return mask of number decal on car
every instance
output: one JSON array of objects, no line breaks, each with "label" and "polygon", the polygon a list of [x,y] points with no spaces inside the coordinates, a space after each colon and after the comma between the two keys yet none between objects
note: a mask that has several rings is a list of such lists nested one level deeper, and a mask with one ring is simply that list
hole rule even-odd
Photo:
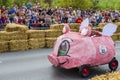
[{"label": "number decal on car", "polygon": [[105,46],[101,45],[99,47],[99,51],[101,54],[105,54],[107,52],[107,48]]}]

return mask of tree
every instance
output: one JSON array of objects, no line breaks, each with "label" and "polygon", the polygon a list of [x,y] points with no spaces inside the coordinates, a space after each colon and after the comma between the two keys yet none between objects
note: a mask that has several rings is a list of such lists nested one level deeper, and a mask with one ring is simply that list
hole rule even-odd
[{"label": "tree", "polygon": [[98,7],[98,5],[101,0],[91,0],[92,4],[93,4],[92,7],[93,9],[97,9]]},{"label": "tree", "polygon": [[44,2],[49,4],[50,7],[52,3],[52,0],[44,0]]},{"label": "tree", "polygon": [[88,9],[92,6],[92,2],[89,0],[54,0],[52,3],[53,6],[64,7],[70,7],[84,9]]},{"label": "tree", "polygon": [[4,6],[2,5],[9,7],[7,6],[11,6],[14,2],[14,0],[0,0],[0,6]]},{"label": "tree", "polygon": [[82,9],[87,9],[91,8],[92,4],[93,3],[89,0],[75,0],[77,1],[73,1],[73,7],[79,8]]}]

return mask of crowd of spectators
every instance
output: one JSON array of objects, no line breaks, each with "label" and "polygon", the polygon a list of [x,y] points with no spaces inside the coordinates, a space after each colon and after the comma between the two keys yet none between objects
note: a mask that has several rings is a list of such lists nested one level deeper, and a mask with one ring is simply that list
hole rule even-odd
[{"label": "crowd of spectators", "polygon": [[107,22],[120,21],[120,12],[116,10],[115,11],[105,10],[99,11],[101,10],[87,10],[73,9],[72,7],[66,8],[43,8],[38,4],[37,4],[34,6],[30,5],[32,4],[26,4],[28,5],[24,5],[21,7],[17,7],[19,6],[15,5],[11,8],[3,6],[2,7],[0,13],[0,27],[4,26],[8,23],[14,23],[23,24],[27,25],[30,30],[32,26],[33,27],[35,28],[40,27],[51,27],[49,26],[53,24],[70,23],[82,23],[80,22],[86,18],[88,18],[90,22],[91,24],[92,22],[92,26],[96,26],[100,23],[103,22]]}]

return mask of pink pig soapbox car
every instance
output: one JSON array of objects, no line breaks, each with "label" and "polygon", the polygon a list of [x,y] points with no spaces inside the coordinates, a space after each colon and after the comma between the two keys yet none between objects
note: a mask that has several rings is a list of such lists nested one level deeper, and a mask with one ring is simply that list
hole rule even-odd
[{"label": "pink pig soapbox car", "polygon": [[116,30],[117,28],[118,27],[114,24],[110,23],[104,26],[103,32],[93,31],[89,25],[89,23],[88,18],[81,23],[81,24],[79,32],[70,32],[70,29],[68,25],[66,23],[63,29],[63,35],[59,36],[56,41],[54,47],[53,52],[50,54],[48,56],[49,61],[56,67],[58,67],[58,66],[66,69],[77,68],[79,69],[79,72],[82,77],[86,77],[90,75],[90,67],[95,66],[106,64],[109,66],[110,70],[114,71],[116,70],[118,66],[118,62],[115,57],[115,44],[111,38],[110,35],[111,37]]}]

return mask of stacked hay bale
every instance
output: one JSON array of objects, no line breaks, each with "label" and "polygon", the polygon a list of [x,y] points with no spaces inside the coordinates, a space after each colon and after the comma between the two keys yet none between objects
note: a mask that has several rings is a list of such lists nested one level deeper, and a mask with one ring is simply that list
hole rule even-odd
[{"label": "stacked hay bale", "polygon": [[62,35],[62,30],[50,29],[51,30],[46,30],[45,33],[47,35],[44,35],[48,38],[54,37],[58,37],[58,36]]},{"label": "stacked hay bale", "polygon": [[55,24],[50,26],[50,30],[62,30],[64,26],[64,24]]},{"label": "stacked hay bale", "polygon": [[117,40],[120,41],[120,22],[116,23],[117,27],[118,25],[117,30],[115,34],[117,35]]},{"label": "stacked hay bale", "polygon": [[98,25],[99,31],[101,31],[102,33],[103,27],[108,23],[99,23]]},{"label": "stacked hay bale", "polygon": [[46,44],[47,49],[48,48],[52,48],[53,47],[56,40],[58,36],[62,35],[62,30],[64,26],[64,24],[53,24],[55,25],[51,25],[49,30],[46,30],[45,32],[46,40],[45,38]]},{"label": "stacked hay bale", "polygon": [[100,76],[96,76],[90,79],[91,80],[120,80],[120,72],[118,71],[119,72],[108,73]]},{"label": "stacked hay bale", "polygon": [[[112,41],[116,41],[120,40],[120,22],[116,22],[118,23],[114,23],[118,26],[117,29],[117,31],[110,37],[114,40]],[[98,27],[101,32],[103,28],[107,23],[99,23]]]},{"label": "stacked hay bale", "polygon": [[117,33],[118,37],[118,41],[120,41],[120,33]]},{"label": "stacked hay bale", "polygon": [[28,27],[24,25],[21,25],[13,23],[10,23],[6,25],[5,30],[5,31],[10,32],[18,31],[21,32],[25,33],[28,29]]},{"label": "stacked hay bale", "polygon": [[[78,23],[72,23],[67,25],[71,26],[70,27],[71,31],[79,31],[80,24]],[[64,26],[64,24],[53,24],[55,25],[51,25],[50,28],[52,30],[62,30]]]},{"label": "stacked hay bale", "polygon": [[71,31],[76,32],[80,31],[79,30],[80,24],[78,23],[73,23],[69,24]]},{"label": "stacked hay bale", "polygon": [[108,23],[99,23],[98,26],[100,29],[104,29],[102,28]]},{"label": "stacked hay bale", "polygon": [[26,40],[10,40],[9,45],[9,50],[12,51],[27,50],[28,50],[28,41]]},{"label": "stacked hay bale", "polygon": [[92,30],[98,31],[103,32],[101,31],[103,30],[98,27],[93,27]]},{"label": "stacked hay bale", "polygon": [[8,41],[5,41],[3,36],[1,35],[5,32],[4,31],[0,31],[0,52],[4,52],[8,51]]},{"label": "stacked hay bale", "polygon": [[2,35],[2,39],[6,41],[8,41],[8,50],[11,51],[27,50],[28,50],[28,40],[27,42],[28,37],[26,33],[27,29],[28,30],[27,26],[23,25],[16,24],[12,23],[13,24],[7,24],[5,30],[6,31],[2,31],[4,32],[0,35]]},{"label": "stacked hay bale", "polygon": [[0,52],[4,52],[8,51],[8,41],[4,41],[0,40],[0,44],[1,48],[0,46]]},{"label": "stacked hay bale", "polygon": [[118,33],[114,33],[111,37],[113,41],[118,41],[119,40],[119,36],[120,34]]},{"label": "stacked hay bale", "polygon": [[0,31],[0,39],[3,40],[7,41],[14,40],[26,40],[28,38],[26,33],[22,33],[18,31],[10,32],[4,31]]},{"label": "stacked hay bale", "polygon": [[28,39],[29,49],[37,49],[45,47],[45,30],[28,30],[27,33],[28,35]]},{"label": "stacked hay bale", "polygon": [[120,22],[117,22],[116,25],[117,25],[117,29],[116,33],[120,33]]},{"label": "stacked hay bale", "polygon": [[46,47],[49,48],[53,48],[54,45],[56,40],[58,39],[55,37],[53,38],[46,38]]},{"label": "stacked hay bale", "polygon": [[[62,35],[62,31],[64,26],[64,24],[55,24],[50,26],[50,30],[46,30],[46,47],[51,48],[54,46],[54,42],[56,41],[57,37],[60,37],[58,36]],[[75,32],[79,31],[79,28],[80,24],[75,23],[71,23],[70,25],[69,23],[70,29],[71,31]]]},{"label": "stacked hay bale", "polygon": [[49,30],[44,31],[47,33],[45,33],[46,35],[46,47],[48,48],[52,48],[54,46],[54,42],[55,42],[58,36],[62,35],[62,31],[60,30],[51,29]]}]

